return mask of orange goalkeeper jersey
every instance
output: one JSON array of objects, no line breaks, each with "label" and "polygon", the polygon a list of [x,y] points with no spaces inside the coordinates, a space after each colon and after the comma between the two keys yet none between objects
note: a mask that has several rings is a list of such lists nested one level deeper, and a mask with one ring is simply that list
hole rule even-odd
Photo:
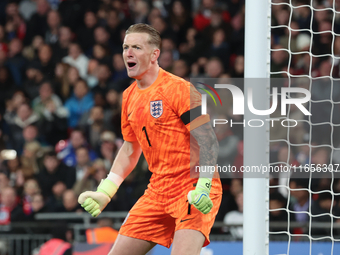
[{"label": "orange goalkeeper jersey", "polygon": [[160,68],[158,76],[156,80],[152,85],[145,89],[139,89],[136,81],[129,86],[123,93],[122,114],[122,132],[124,140],[129,142],[138,141],[149,166],[150,171],[153,173],[148,188],[160,198],[176,197],[193,185],[189,185],[198,181],[190,177],[190,165],[194,165],[198,164],[198,156],[191,155],[191,164],[190,163],[190,130],[210,121],[208,115],[201,115],[201,94],[188,82],[183,79],[169,73]]}]

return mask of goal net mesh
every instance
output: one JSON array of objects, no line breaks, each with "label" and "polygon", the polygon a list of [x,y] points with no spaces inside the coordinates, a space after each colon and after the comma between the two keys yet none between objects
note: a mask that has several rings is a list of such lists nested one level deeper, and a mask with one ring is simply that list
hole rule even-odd
[{"label": "goal net mesh", "polygon": [[[308,244],[309,254],[317,254],[313,250],[316,243],[327,242],[326,250],[319,254],[335,254],[335,247],[340,240],[340,198],[339,166],[340,160],[340,24],[340,0],[318,0],[297,1],[271,0],[271,57],[270,74],[271,78],[280,78],[284,82],[276,83],[271,82],[271,87],[298,87],[306,89],[311,93],[311,100],[303,105],[312,115],[304,115],[301,110],[293,105],[288,105],[286,116],[282,116],[279,109],[271,115],[271,119],[292,119],[297,124],[293,127],[273,126],[270,130],[270,166],[288,166],[289,172],[273,172],[270,176],[269,230],[270,240],[284,240],[287,244],[287,254],[297,254],[292,251],[292,244],[298,242],[304,242]],[[288,98],[298,97],[298,95],[291,93]]]}]

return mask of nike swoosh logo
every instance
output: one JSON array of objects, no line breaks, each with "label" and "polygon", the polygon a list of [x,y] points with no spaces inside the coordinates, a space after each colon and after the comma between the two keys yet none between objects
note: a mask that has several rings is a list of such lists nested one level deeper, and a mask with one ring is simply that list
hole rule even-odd
[{"label": "nike swoosh logo", "polygon": [[133,111],[132,111],[128,114],[128,118],[130,116]]},{"label": "nike swoosh logo", "polygon": [[184,219],[183,221],[183,219],[179,222],[184,222],[192,219],[194,218],[190,218],[188,219]]}]

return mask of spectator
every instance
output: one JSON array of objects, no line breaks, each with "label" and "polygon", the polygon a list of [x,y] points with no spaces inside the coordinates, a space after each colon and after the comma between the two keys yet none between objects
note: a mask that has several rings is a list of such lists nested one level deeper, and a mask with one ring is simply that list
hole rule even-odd
[{"label": "spectator", "polygon": [[9,185],[10,181],[8,177],[4,172],[0,172],[0,199],[1,197],[1,196],[6,187],[7,187],[11,186]]},{"label": "spectator", "polygon": [[185,60],[180,59],[175,61],[174,61],[172,70],[173,74],[178,76],[184,79],[189,81],[189,69],[188,65]]},{"label": "spectator", "polygon": [[80,43],[82,48],[83,48],[85,53],[88,53],[91,47],[95,44],[94,35],[94,30],[97,24],[97,18],[94,12],[90,11],[87,11],[84,16],[84,26],[80,27],[77,31],[77,37]]},{"label": "spectator", "polygon": [[[212,8],[211,13],[210,23],[207,27],[206,26],[202,32],[204,35],[208,40],[213,39],[214,35],[217,30],[222,30],[225,38],[224,37],[225,43],[229,41],[231,37],[231,26],[229,20],[229,14],[228,14],[220,9],[222,8],[220,8],[216,7]],[[210,43],[213,41],[209,41]]]},{"label": "spectator", "polygon": [[145,1],[138,1],[134,6],[132,12],[133,10],[133,13],[132,22],[136,24],[139,23],[147,23],[147,17],[150,10],[149,11],[149,6],[147,2]]},{"label": "spectator", "polygon": [[41,116],[39,117],[43,117],[47,109],[46,106],[47,102],[51,100],[53,103],[56,109],[58,109],[62,107],[63,106],[62,102],[59,97],[55,94],[53,93],[53,89],[51,83],[49,82],[45,82],[40,85],[39,92],[39,96],[34,99],[32,103],[32,107],[35,112]]},{"label": "spectator", "polygon": [[229,50],[229,45],[226,41],[226,36],[225,31],[221,28],[216,30],[215,30],[212,37],[212,43],[210,44],[210,48],[206,56],[209,58],[216,57],[220,59],[220,60],[223,64],[224,69],[226,70],[228,69],[230,54]]},{"label": "spectator", "polygon": [[43,196],[41,193],[37,193],[32,196],[31,204],[31,208],[32,212],[30,216],[30,220],[35,220],[34,216],[38,213],[42,213],[47,212],[47,210]]},{"label": "spectator", "polygon": [[58,31],[61,24],[61,21],[60,16],[58,12],[54,10],[50,10],[47,15],[47,19],[48,29],[45,35],[45,42],[48,44],[53,44],[57,43],[58,39]]},{"label": "spectator", "polygon": [[7,52],[8,50],[7,40],[6,36],[6,32],[4,26],[0,25],[0,50],[4,52]]},{"label": "spectator", "polygon": [[290,49],[293,52],[298,52],[297,43],[297,38],[300,33],[299,32],[299,26],[297,22],[296,21],[292,21],[290,24],[290,28],[292,29],[287,29],[283,30],[285,31],[284,35],[280,36],[279,43],[282,47],[286,49]]},{"label": "spectator", "polygon": [[108,84],[111,74],[110,67],[104,64],[99,64],[96,71],[96,77],[98,82],[96,86],[91,89],[92,93],[95,94],[99,93],[100,94],[104,96],[105,96],[108,90]]},{"label": "spectator", "polygon": [[89,92],[88,86],[84,80],[80,79],[75,84],[74,91],[74,95],[65,102],[65,107],[69,112],[69,127],[73,128],[77,126],[79,121],[80,120],[82,115],[87,112],[93,107],[94,103],[93,97],[91,92]]},{"label": "spectator", "polygon": [[110,170],[113,162],[118,152],[118,147],[116,143],[116,137],[114,133],[110,131],[105,131],[101,133],[100,138],[100,153],[101,157],[104,161],[105,167],[108,171]]},{"label": "spectator", "polygon": [[44,37],[48,28],[47,21],[47,15],[50,9],[49,3],[45,0],[37,0],[37,9],[36,13],[32,15],[32,16],[27,24],[27,31],[25,39],[25,45],[28,45],[32,40],[35,35],[39,35]]},{"label": "spectator", "polygon": [[[117,49],[116,49],[114,45],[110,39],[110,35],[106,28],[102,26],[97,26],[99,27],[95,28],[94,33],[95,44],[99,44],[101,45],[110,51],[110,53],[115,53]],[[92,50],[93,52],[93,49]]]},{"label": "spectator", "polygon": [[51,44],[53,51],[53,58],[55,61],[56,62],[61,62],[62,59],[68,55],[70,45],[72,44],[73,35],[71,30],[69,27],[63,26],[59,28],[58,35],[58,42],[52,45]]},{"label": "spectator", "polygon": [[90,162],[89,152],[87,148],[85,147],[81,147],[76,149],[76,167],[75,165],[76,172],[76,181],[78,181],[82,179],[85,174],[86,170],[91,166],[91,160]]},{"label": "spectator", "polygon": [[[31,142],[26,142],[23,147],[23,152],[21,157],[21,161],[22,167],[20,171],[21,171],[25,179],[31,178],[34,174],[39,172],[39,167],[38,162],[39,160],[42,156],[43,151],[42,147],[40,143],[36,141],[29,141]],[[33,128],[35,126],[29,126]]]},{"label": "spectator", "polygon": [[[277,192],[274,192],[270,194],[269,209],[273,211],[270,211],[269,214],[269,220],[272,221],[276,221],[287,222],[288,225],[288,212],[284,209],[287,208],[287,200],[283,197],[281,193]],[[287,227],[285,227],[281,229],[284,231],[288,228]],[[274,230],[278,231],[278,229],[276,229]]]},{"label": "spectator", "polygon": [[[65,101],[64,99],[68,98],[69,97],[72,90],[70,87],[71,86],[68,79],[68,71],[70,67],[70,65],[69,64],[61,63],[57,63],[56,65],[54,79],[53,84],[56,89],[56,91],[55,91],[58,96]],[[77,74],[78,79],[79,78],[79,74]],[[78,73],[77,69],[74,68],[76,71]]]},{"label": "spectator", "polygon": [[222,62],[217,58],[210,58],[206,64],[205,69],[206,77],[209,78],[219,78],[220,76],[223,72],[224,71]]},{"label": "spectator", "polygon": [[188,9],[185,8],[184,3],[181,3],[183,2],[176,0],[178,1],[173,1],[172,6],[170,13],[170,18],[172,30],[176,33],[176,38],[178,38],[178,45],[184,42],[187,31],[190,28],[192,24],[192,19]]},{"label": "spectator", "polygon": [[287,66],[288,60],[288,53],[284,50],[278,50],[283,48],[282,47],[281,45],[276,45],[272,46],[272,50],[273,48],[274,50],[271,55],[271,71],[273,72],[277,72],[281,71]]},{"label": "spectator", "polygon": [[108,104],[108,108],[105,110],[104,115],[105,122],[111,127],[113,132],[118,136],[121,137],[121,103],[122,95],[117,92],[116,90],[112,89],[110,89],[107,94],[106,96],[106,100]]},{"label": "spectator", "polygon": [[17,203],[17,195],[15,189],[11,187],[7,187],[3,189],[0,200],[1,201],[0,206],[1,215],[2,215],[0,222],[0,225],[6,225],[11,223],[12,222],[22,221],[25,220],[25,215],[23,212],[22,206]]},{"label": "spectator", "polygon": [[74,93],[74,88],[76,83],[80,78],[79,72],[78,69],[72,66],[70,66],[67,64],[63,63],[64,65],[68,65],[68,67],[66,67],[67,71],[67,76],[63,87],[62,88],[62,95],[64,100],[62,101],[66,101],[66,99],[69,99]]},{"label": "spectator", "polygon": [[26,24],[20,14],[15,14],[7,20],[6,26],[6,30],[8,39],[18,38],[18,39],[22,40],[25,38],[26,34]]},{"label": "spectator", "polygon": [[13,84],[13,80],[9,71],[7,67],[2,67],[0,64],[0,113],[3,113],[5,110],[5,103],[12,95],[15,91],[15,85]]},{"label": "spectator", "polygon": [[201,4],[199,12],[196,14],[195,15],[193,22],[195,29],[199,30],[200,31],[202,30],[209,25],[210,21],[211,11],[215,5],[215,1],[213,0],[204,0],[206,1],[202,1]]},{"label": "spectator", "polygon": [[60,210],[59,212],[82,212],[83,210],[77,200],[77,195],[72,189],[68,189],[63,192],[62,200],[63,202],[63,206]]},{"label": "spectator", "polygon": [[231,38],[230,43],[230,48],[232,53],[238,55],[244,55],[244,46],[243,48],[245,37],[244,39],[245,29],[245,24],[244,20],[245,20],[244,14],[244,10],[242,7],[241,10],[235,15],[233,17],[231,21],[231,25],[233,30],[230,37]]},{"label": "spectator", "polygon": [[121,54],[114,54],[112,59],[114,72],[113,71],[111,79],[112,81],[109,85],[110,89],[113,89],[119,92],[123,91],[129,86],[130,82],[130,78],[128,77],[124,62]]},{"label": "spectator", "polygon": [[33,112],[29,105],[26,103],[22,103],[18,108],[14,117],[9,116],[7,113],[4,117],[8,124],[10,129],[10,133],[11,145],[12,143],[14,149],[20,154],[21,154],[22,148],[24,141],[23,134],[22,136],[23,130],[24,128],[30,125],[37,125],[39,122],[39,116]]},{"label": "spectator", "polygon": [[179,53],[172,38],[163,37],[161,44],[161,51],[171,51],[172,55],[172,57],[174,60],[178,60],[179,58]]},{"label": "spectator", "polygon": [[322,31],[322,33],[316,35],[316,36],[313,49],[314,49],[313,53],[317,55],[330,54],[332,53],[332,48],[331,48],[334,38],[333,40],[332,31],[332,21],[330,20],[323,20],[318,24],[318,28],[317,31],[320,32]]},{"label": "spectator", "polygon": [[94,174],[95,176],[97,169],[92,166],[87,165],[87,166],[82,169],[79,169],[79,178],[74,185],[73,188],[74,193],[78,196],[83,192],[87,190],[96,190],[98,184],[96,180],[94,178]]},{"label": "spectator", "polygon": [[[16,185],[17,177],[17,173],[19,170],[21,166],[20,157],[19,157],[15,154],[4,158],[5,160],[2,164],[2,171],[5,175],[9,182],[9,183],[6,182],[6,179],[2,179],[3,183],[8,184],[14,187]],[[0,195],[1,193],[1,186],[0,188]]]},{"label": "spectator", "polygon": [[25,96],[24,92],[20,90],[16,90],[13,94],[11,98],[12,99],[7,100],[6,103],[6,111],[4,117],[4,119],[6,115],[6,118],[14,118],[16,114],[16,112],[19,106],[27,101],[27,99]]},{"label": "spectator", "polygon": [[50,152],[45,154],[43,161],[43,166],[39,173],[35,176],[41,188],[42,193],[46,197],[50,197],[53,193],[57,193],[59,197],[61,192],[58,191],[63,190],[62,185],[69,189],[73,187],[74,183],[75,183],[76,177],[75,169],[71,167],[67,167],[64,163],[60,162],[54,152]]},{"label": "spectator", "polygon": [[48,78],[52,78],[54,74],[55,64],[52,58],[52,49],[49,45],[45,44],[43,45],[41,45],[38,50],[38,57],[39,59],[37,61],[43,74]]},{"label": "spectator", "polygon": [[[81,147],[88,147],[88,144],[84,136],[83,132],[79,129],[75,129],[71,132],[70,137],[71,138],[67,141],[67,145],[63,150],[58,153],[58,158],[62,159],[62,160],[66,165],[74,167],[77,163],[76,158],[76,150]],[[96,153],[91,149],[89,149],[89,153],[90,159],[91,161],[96,159],[97,157]]]},{"label": "spectator", "polygon": [[79,1],[61,1],[59,5],[58,10],[60,14],[64,24],[72,29],[72,31],[76,31],[76,29],[80,27],[83,21],[85,10],[97,10],[98,8],[99,2],[95,1],[77,2]]},{"label": "spectator", "polygon": [[235,201],[237,194],[241,193],[243,189],[243,182],[242,178],[231,178],[227,179],[222,179],[223,181],[222,185],[223,191],[221,207],[217,215],[216,220],[219,221],[223,221],[223,220],[225,216],[228,212],[237,210],[238,208],[236,201]]},{"label": "spectator", "polygon": [[[115,9],[109,9],[106,19],[107,23],[107,29],[109,33],[113,44],[116,51],[115,51],[111,53],[121,52],[119,49],[121,48],[122,42],[120,35],[122,30],[123,30],[123,25],[119,16],[119,14],[118,10],[114,8]],[[138,2],[142,2],[144,1],[140,1]]]},{"label": "spectator", "polygon": [[54,184],[52,188],[52,192],[50,196],[46,198],[46,208],[48,212],[59,212],[63,210],[63,199],[62,201],[63,194],[67,189],[67,188],[64,182],[60,181],[58,181],[58,182]]},{"label": "spectator", "polygon": [[30,61],[35,60],[38,56],[38,51],[40,47],[44,44],[44,40],[42,36],[38,35],[37,35],[35,36],[34,36],[30,45],[24,47],[22,51],[23,56]]},{"label": "spectator", "polygon": [[77,181],[73,188],[74,192],[79,195],[82,192],[88,190],[96,190],[97,185],[101,182],[101,180],[107,176],[108,172],[105,167],[104,163],[102,159],[96,159],[90,167],[86,169],[86,171],[82,179],[78,181]]},{"label": "spectator", "polygon": [[[313,222],[322,222],[330,224],[333,222],[333,216],[335,212],[335,203],[333,195],[328,191],[324,191],[326,192],[319,193],[318,196],[317,200],[312,204],[311,209],[312,220],[311,224],[313,224]],[[333,232],[332,228],[318,228],[314,229],[313,227],[311,235],[316,236],[321,236],[319,235],[326,236],[331,235],[332,231]],[[336,215],[334,216],[338,216],[340,215]]]},{"label": "spectator", "polygon": [[173,71],[172,70],[173,64],[173,56],[171,51],[162,51],[158,60],[159,62],[160,67],[169,72]]},{"label": "spectator", "polygon": [[24,73],[26,69],[27,63],[27,61],[23,56],[21,52],[22,50],[22,43],[20,39],[16,38],[15,38],[10,41],[9,46],[8,58],[7,65],[11,73],[13,78],[16,85],[16,86],[21,87],[23,82],[24,77]]},{"label": "spectator", "polygon": [[297,179],[291,179],[290,184],[290,193],[292,197],[292,213],[295,214],[295,220],[302,223],[307,222],[309,221],[309,217],[308,213],[310,208],[309,193],[307,189],[308,189],[308,180],[306,179],[299,179],[295,178]]},{"label": "spectator", "polygon": [[[240,55],[235,57],[234,67],[232,69],[231,77],[234,78],[244,78],[244,56]],[[243,86],[241,86],[241,89],[243,89]]]},{"label": "spectator", "polygon": [[97,149],[99,146],[100,139],[100,135],[104,130],[108,129],[108,123],[105,122],[104,115],[104,111],[102,107],[100,106],[94,106],[90,111],[88,114],[84,114],[80,122],[80,126],[81,126],[85,133],[86,139],[90,143],[91,147]]},{"label": "spectator", "polygon": [[[217,164],[221,166],[232,166],[234,161],[237,154],[237,148],[239,140],[238,140],[237,136],[234,135],[229,126],[230,125],[216,125],[215,130],[214,129],[220,147],[217,160]],[[224,178],[229,178],[233,176],[227,176],[228,173],[221,173],[221,177]],[[216,117],[219,119],[227,119],[227,117],[226,116],[221,114]]]},{"label": "spectator", "polygon": [[26,73],[27,78],[23,85],[23,89],[25,93],[26,93],[30,100],[32,100],[38,96],[39,96],[39,88],[44,78],[41,68],[41,67],[38,62],[31,62],[28,66]]},{"label": "spectator", "polygon": [[93,51],[92,56],[93,54],[93,59],[97,60],[99,64],[110,65],[111,59],[109,52],[109,50],[104,46],[100,44],[95,44],[93,47]]},{"label": "spectator", "polygon": [[283,8],[279,11],[273,16],[274,20],[273,23],[274,21],[275,26],[281,26],[281,27],[273,29],[272,34],[275,37],[273,38],[283,36],[285,33],[285,28],[282,27],[284,26],[288,26],[289,21],[290,11],[288,8],[283,7]]},{"label": "spectator", "polygon": [[[226,224],[238,224],[242,225],[243,223],[243,192],[241,192],[236,195],[236,201],[238,208],[237,210],[231,211],[225,215],[224,222]],[[233,226],[228,228],[232,236],[237,240],[239,240],[243,238],[243,227],[241,226]]]},{"label": "spectator", "polygon": [[67,138],[68,120],[68,111],[63,107],[57,107],[55,103],[52,99],[48,99],[45,103],[45,108],[43,114],[42,126],[44,127],[42,132],[45,140],[50,145],[55,146],[59,141]]},{"label": "spectator", "polygon": [[29,21],[32,16],[36,11],[37,10],[36,1],[30,0],[24,0],[19,3],[18,9],[21,15],[22,15],[26,22]]},{"label": "spectator", "polygon": [[33,196],[40,193],[40,189],[38,183],[35,179],[29,179],[27,180],[26,180],[22,197],[23,211],[27,216],[31,215],[33,211],[32,204]]},{"label": "spectator", "polygon": [[152,20],[150,25],[154,27],[157,31],[159,31],[161,38],[167,37],[168,38],[172,38],[172,39],[176,45],[178,41],[178,39],[175,34],[171,27],[169,27],[167,23],[165,21],[161,16],[157,16],[159,17],[156,17]]},{"label": "spectator", "polygon": [[83,54],[79,44],[75,43],[73,43],[69,45],[69,49],[68,56],[65,57],[61,60],[65,63],[67,63],[77,68],[79,72],[79,75],[84,79],[86,78],[87,74],[88,62],[88,58]]}]

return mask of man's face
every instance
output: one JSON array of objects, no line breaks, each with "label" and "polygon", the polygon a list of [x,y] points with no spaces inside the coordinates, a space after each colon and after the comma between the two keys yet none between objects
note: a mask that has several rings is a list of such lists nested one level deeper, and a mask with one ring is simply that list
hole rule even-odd
[{"label": "man's face", "polygon": [[132,33],[126,35],[124,40],[123,47],[123,57],[124,61],[127,71],[129,77],[136,79],[141,79],[146,72],[150,69],[151,65],[151,61],[156,61],[153,57],[154,52],[154,48],[148,43],[149,35],[145,33]]},{"label": "man's face", "polygon": [[77,163],[79,166],[83,166],[88,165],[86,164],[90,161],[87,149],[83,148],[81,148],[76,151],[76,157]]},{"label": "man's face", "polygon": [[44,160],[44,165],[46,168],[46,169],[49,173],[53,173],[57,168],[59,163],[57,158],[53,156],[46,156]]},{"label": "man's face", "polygon": [[71,139],[71,143],[74,149],[75,149],[79,148],[83,143],[84,145],[84,138],[81,132],[79,131],[73,131],[71,134],[70,141]]},{"label": "man's face", "polygon": [[15,206],[16,202],[16,196],[15,192],[13,188],[8,187],[2,191],[1,201],[3,205],[12,209]]},{"label": "man's face", "polygon": [[65,208],[67,211],[71,211],[73,209],[77,206],[77,200],[73,191],[71,190],[67,190],[69,191],[64,192],[63,197],[63,204]]}]

